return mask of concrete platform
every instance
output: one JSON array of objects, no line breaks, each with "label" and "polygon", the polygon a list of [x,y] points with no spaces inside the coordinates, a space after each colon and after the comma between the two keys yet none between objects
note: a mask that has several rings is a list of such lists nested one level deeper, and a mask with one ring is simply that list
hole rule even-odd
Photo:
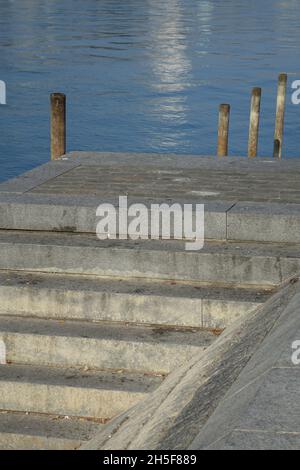
[{"label": "concrete platform", "polygon": [[248,201],[300,203],[299,179],[300,165],[298,160],[251,159],[231,157],[219,159],[213,157],[181,155],[139,154],[87,152],[71,152],[58,161],[51,162],[13,180],[1,184],[0,189],[3,194],[43,194],[60,195],[64,194],[113,197],[120,194],[150,198],[173,198],[177,196],[182,200],[188,198],[195,200],[201,198],[208,201],[229,200],[235,202]]},{"label": "concrete platform", "polygon": [[129,196],[129,202],[139,202],[149,205],[153,202],[201,203],[205,204],[205,235],[207,239],[287,242],[288,243],[300,242],[300,190],[299,186],[300,168],[298,161],[279,161],[268,159],[225,158],[219,159],[209,157],[170,155],[97,153],[73,152],[54,162],[49,163],[20,177],[0,185],[0,228],[7,229],[76,231],[81,232],[95,232],[96,223],[95,210],[101,202],[116,203],[119,196]]}]

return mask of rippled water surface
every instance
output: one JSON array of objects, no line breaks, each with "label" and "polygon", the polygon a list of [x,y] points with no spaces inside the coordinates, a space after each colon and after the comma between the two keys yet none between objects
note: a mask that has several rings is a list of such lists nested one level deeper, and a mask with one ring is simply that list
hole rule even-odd
[{"label": "rippled water surface", "polygon": [[[6,179],[49,159],[49,92],[64,91],[68,96],[68,149],[214,154],[216,145],[217,110],[220,102],[229,102],[232,106],[230,155],[244,155],[247,146],[249,95],[252,86],[262,86],[263,92],[260,155],[271,155],[274,123],[274,114],[277,74],[282,71],[289,72],[289,88],[293,80],[300,79],[299,55],[300,41],[300,0],[0,0],[0,79],[7,83],[7,106],[0,106],[0,179]],[[300,106],[291,105],[289,89],[284,153],[288,157],[300,156],[298,147],[300,115]]]}]

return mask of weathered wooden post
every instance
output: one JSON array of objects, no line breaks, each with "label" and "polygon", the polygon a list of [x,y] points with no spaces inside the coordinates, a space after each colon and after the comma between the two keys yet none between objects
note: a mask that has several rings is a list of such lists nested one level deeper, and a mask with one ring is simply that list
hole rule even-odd
[{"label": "weathered wooden post", "polygon": [[[288,75],[283,73],[279,75],[277,96],[276,117],[275,129],[274,140],[274,150],[273,154],[274,158],[282,158],[282,148],[284,125],[285,104],[286,100],[287,76]],[[279,149],[278,146],[278,141],[279,143]]]},{"label": "weathered wooden post", "polygon": [[228,155],[228,144],[229,132],[230,110],[230,105],[228,104],[221,104],[219,110],[219,114],[218,137],[218,145],[217,154],[219,157],[223,157]]},{"label": "weathered wooden post", "polygon": [[66,96],[61,93],[52,93],[51,96],[51,160],[57,159],[66,153]]},{"label": "weathered wooden post", "polygon": [[280,142],[277,138],[274,142],[274,149],[273,154],[274,158],[281,158],[279,157],[280,153]]},{"label": "weathered wooden post", "polygon": [[261,88],[256,87],[252,91],[251,105],[250,118],[249,132],[248,149],[248,157],[252,158],[257,156],[258,143],[259,127],[260,116],[261,96]]}]

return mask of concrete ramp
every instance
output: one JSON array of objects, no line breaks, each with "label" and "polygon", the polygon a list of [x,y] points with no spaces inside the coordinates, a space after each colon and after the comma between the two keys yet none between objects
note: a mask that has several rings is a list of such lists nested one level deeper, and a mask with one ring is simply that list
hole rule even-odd
[{"label": "concrete ramp", "polygon": [[300,369],[292,363],[292,343],[300,337],[300,284],[297,278],[288,282],[261,307],[243,319],[238,320],[227,329],[224,334],[204,352],[171,374],[159,388],[133,408],[107,424],[83,449],[146,449],[150,450],[171,449],[201,449],[212,448],[216,449],[231,448],[298,448],[300,440],[299,398],[300,390]]},{"label": "concrete ramp", "polygon": [[[191,445],[190,449],[263,449],[279,450],[300,449],[300,413],[299,409],[300,389],[300,369],[299,365],[300,351],[299,345],[300,333],[300,287],[291,299],[272,329],[238,378],[219,405],[203,429],[198,434]],[[298,346],[294,343],[298,340]]]}]

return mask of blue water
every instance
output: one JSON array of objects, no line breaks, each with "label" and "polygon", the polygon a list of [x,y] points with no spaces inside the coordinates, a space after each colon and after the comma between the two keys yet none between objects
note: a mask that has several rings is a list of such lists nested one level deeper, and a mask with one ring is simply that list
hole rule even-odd
[{"label": "blue water", "polygon": [[6,179],[49,160],[49,94],[56,91],[65,92],[68,97],[68,150],[134,151],[215,154],[218,105],[222,102],[228,102],[232,105],[230,155],[245,155],[247,146],[250,89],[255,85],[263,88],[262,116],[259,154],[271,156],[273,144],[275,97],[278,72],[289,72],[289,96],[287,108],[284,155],[290,158],[300,156],[298,145],[300,116],[300,106],[291,105],[291,81],[300,78],[299,56],[300,44],[300,0],[4,0],[0,0],[0,79],[7,83],[7,106],[0,106],[0,179]]}]

